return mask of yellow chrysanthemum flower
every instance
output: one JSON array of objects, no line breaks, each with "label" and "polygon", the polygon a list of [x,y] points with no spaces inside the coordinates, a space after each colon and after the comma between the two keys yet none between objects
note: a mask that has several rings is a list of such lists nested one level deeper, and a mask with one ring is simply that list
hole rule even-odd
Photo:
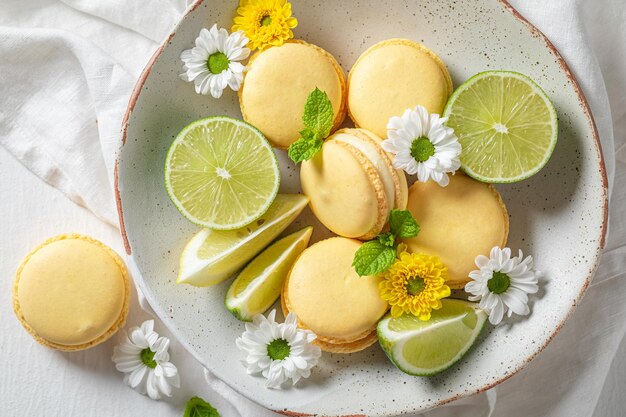
[{"label": "yellow chrysanthemum flower", "polygon": [[402,252],[394,263],[383,275],[383,280],[380,284],[380,290],[381,298],[389,303],[391,307],[391,313],[392,317],[398,317],[405,313],[410,313],[425,321],[430,319],[432,310],[440,309],[442,305],[440,299],[450,296],[450,289],[445,283],[447,276],[447,268],[443,265],[438,257],[412,253]]},{"label": "yellow chrysanthemum flower", "polygon": [[237,11],[237,15],[234,19],[233,31],[241,30],[250,41],[248,45],[249,48],[262,50],[272,46],[280,46],[287,40],[293,38],[293,34],[292,29],[297,26],[297,19],[291,16],[292,12],[290,3],[285,0],[241,0]]}]

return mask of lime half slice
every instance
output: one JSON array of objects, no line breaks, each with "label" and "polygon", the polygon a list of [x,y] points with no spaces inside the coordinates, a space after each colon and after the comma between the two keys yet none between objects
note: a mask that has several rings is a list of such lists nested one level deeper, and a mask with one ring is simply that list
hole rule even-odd
[{"label": "lime half slice", "polygon": [[476,304],[461,300],[445,299],[441,310],[433,310],[430,321],[421,321],[413,315],[406,314],[398,318],[393,318],[389,315],[379,322],[377,329],[380,344],[387,355],[398,368],[406,373],[417,376],[431,376],[447,369],[460,360],[473,344],[482,330],[488,316],[485,311],[478,308]]},{"label": "lime half slice", "polygon": [[172,201],[181,213],[192,222],[213,229],[228,230],[240,228],[259,218],[268,208],[277,194],[280,181],[277,159],[272,148],[261,133],[254,127],[240,120],[227,117],[210,117],[191,123],[180,132],[170,147],[165,164],[165,186]]},{"label": "lime half slice", "polygon": [[308,245],[314,227],[310,226],[291,234],[277,241],[264,250],[245,267],[231,285],[226,295],[225,302],[227,309],[241,321],[251,321],[254,315],[263,313],[272,306],[279,296],[286,277],[296,259]]},{"label": "lime half slice", "polygon": [[462,169],[470,176],[480,181],[494,183],[508,183],[523,180],[537,173],[548,161],[556,144],[558,132],[558,125],[556,112],[548,97],[538,85],[526,76],[518,73],[505,71],[491,71],[477,74],[461,85],[453,94],[449,100],[444,111],[444,116],[449,117],[446,125],[454,129],[462,147],[461,160]]},{"label": "lime half slice", "polygon": [[243,228],[234,230],[221,230],[203,229],[191,239],[184,249],[180,259],[180,266],[177,283],[185,283],[197,286],[207,286],[219,283],[230,277],[247,263],[262,250],[296,219],[309,202],[306,196],[295,194],[279,194],[272,205],[259,219]]}]

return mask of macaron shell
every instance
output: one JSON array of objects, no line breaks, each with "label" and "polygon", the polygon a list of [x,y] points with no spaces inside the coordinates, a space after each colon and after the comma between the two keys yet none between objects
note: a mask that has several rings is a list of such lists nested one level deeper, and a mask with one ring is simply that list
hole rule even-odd
[{"label": "macaron shell", "polygon": [[477,255],[488,255],[493,246],[505,247],[508,234],[509,222],[506,208],[500,196],[493,186],[472,179],[462,174],[451,175],[448,187],[441,187],[433,181],[422,183],[417,182],[410,187],[408,207],[420,226],[420,231],[417,237],[404,240],[411,252],[438,255],[448,270],[447,285],[453,288],[463,288],[464,284],[469,281],[469,273],[477,268],[474,262]]},{"label": "macaron shell", "polygon": [[344,143],[334,141],[331,136],[324,144],[321,150],[311,159],[302,163],[300,175],[302,190],[310,201],[309,205],[316,216],[329,230],[341,236],[366,240],[374,237],[381,231],[387,219],[389,208],[382,182],[376,170],[368,160],[354,148]]},{"label": "macaron shell", "polygon": [[422,105],[431,113],[442,114],[446,102],[452,91],[452,81],[445,65],[436,54],[421,44],[405,39],[389,39],[372,46],[360,56],[349,73],[348,82],[348,107],[349,113],[356,126],[368,129],[384,139],[387,135],[387,123],[392,116],[400,116],[407,109]]},{"label": "macaron shell", "polygon": [[41,244],[29,254],[18,269],[13,288],[13,307],[18,318],[27,331],[41,344],[51,348],[68,351],[81,350],[105,341],[123,325],[129,308],[130,288],[128,273],[123,262],[115,252],[99,241],[80,235],[70,234],[54,237]]},{"label": "macaron shell", "polygon": [[386,200],[390,209],[395,208],[395,198],[397,185],[393,173],[389,168],[386,156],[380,147],[366,136],[356,129],[342,129],[334,134],[332,140],[345,144],[360,156],[364,157],[374,167],[383,186]]},{"label": "macaron shell", "polygon": [[381,155],[381,157],[387,167],[393,178],[395,189],[394,209],[405,210],[408,200],[408,185],[404,171],[393,168],[393,155],[390,154],[384,151],[381,146],[383,139],[366,129],[358,128],[356,129],[343,129],[347,131],[353,131],[361,138],[375,144]]},{"label": "macaron shell", "polygon": [[[313,344],[317,345],[324,351],[332,353],[354,353],[365,349],[375,343],[378,339],[376,330],[374,330],[362,338],[351,342],[342,342],[340,339],[328,340],[333,338],[320,337],[318,336],[313,342]],[[286,295],[285,286],[281,293],[281,305],[283,313],[286,317],[291,312],[287,304],[288,296]],[[306,329],[306,327],[299,322],[299,327]]]},{"label": "macaron shell", "polygon": [[347,87],[345,75],[339,64],[331,54],[319,47],[300,40],[293,40],[277,47],[271,47],[253,55],[247,65],[248,69],[242,86],[239,91],[240,106],[244,120],[258,128],[274,146],[285,150],[300,137],[299,133],[304,127],[302,119],[305,104],[309,94],[317,87],[328,95],[333,107],[333,132],[343,121],[347,112],[346,97]]},{"label": "macaron shell", "polygon": [[317,334],[319,341],[332,345],[352,344],[351,349],[367,347],[362,341],[369,342],[369,338],[377,323],[387,310],[387,303],[380,298],[379,291],[380,277],[359,277],[353,269],[352,264],[355,252],[361,245],[360,241],[339,237],[335,237],[318,242],[305,250],[294,264],[284,285],[282,300],[284,312],[293,311],[298,317],[300,326],[311,330]]}]

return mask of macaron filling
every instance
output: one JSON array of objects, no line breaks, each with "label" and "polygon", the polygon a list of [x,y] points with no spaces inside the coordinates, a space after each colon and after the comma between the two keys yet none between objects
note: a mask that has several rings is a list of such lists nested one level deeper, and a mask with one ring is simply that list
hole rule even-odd
[{"label": "macaron filling", "polygon": [[332,139],[345,143],[355,148],[365,156],[372,164],[378,173],[382,181],[384,187],[385,195],[387,199],[389,207],[395,207],[395,186],[393,176],[379,151],[375,147],[375,145],[362,140],[355,136],[345,133],[338,133]]}]

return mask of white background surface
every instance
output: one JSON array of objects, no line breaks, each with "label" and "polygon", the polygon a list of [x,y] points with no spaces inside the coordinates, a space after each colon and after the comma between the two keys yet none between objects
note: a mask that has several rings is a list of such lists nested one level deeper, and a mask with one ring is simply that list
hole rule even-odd
[{"label": "white background surface", "polygon": [[[612,143],[611,126],[615,136],[615,154],[607,155],[607,161],[616,161],[611,208],[611,228],[606,252],[595,280],[575,314],[544,352],[523,371],[498,387],[491,396],[496,399],[493,416],[575,416],[616,417],[626,415],[626,399],[622,393],[626,384],[626,343],[623,339],[626,328],[626,158],[626,10],[623,0],[571,1],[518,1],[513,3],[557,44],[577,73],[592,105],[604,140]],[[0,417],[27,416],[181,416],[186,399],[195,394],[209,401],[226,417],[240,415],[233,406],[204,383],[202,369],[174,342],[171,349],[172,360],[181,370],[182,386],[171,400],[155,402],[136,393],[124,385],[110,358],[116,338],[88,351],[73,353],[62,353],[46,349],[35,343],[21,327],[11,309],[11,285],[17,265],[31,248],[49,236],[71,232],[89,234],[123,253],[117,229],[102,221],[90,211],[75,204],[56,188],[46,184],[0,146]],[[154,0],[143,10],[133,2],[103,0],[109,7],[98,17],[89,16],[89,1],[11,1],[0,6],[0,36],[4,26],[63,28],[93,42],[122,64],[131,80],[136,77],[162,36],[184,8],[185,1]],[[452,405],[431,415],[485,416],[489,407],[477,399]],[[0,142],[12,139],[11,122],[17,116],[16,107],[0,96]],[[98,201],[108,201],[109,191],[95,189],[91,209],[106,218],[106,210],[98,210]],[[2,83],[3,64],[8,62],[6,38],[0,38],[0,91],[7,91]],[[139,309],[135,299],[128,320],[129,325],[137,324],[149,316]],[[121,44],[133,42],[136,53],[128,53],[107,43],[116,38]],[[139,18],[149,8],[155,17],[149,26]],[[606,109],[603,80],[606,84],[612,112]],[[115,23],[99,31],[97,22],[103,19]],[[84,135],[98,134],[97,126],[90,125]],[[602,73],[592,73],[598,63]],[[137,41],[137,32],[142,33],[142,42]],[[28,76],[29,67],[24,67],[24,77]],[[163,326],[157,323],[157,331],[164,331]],[[235,400],[238,408],[244,400]]]}]

